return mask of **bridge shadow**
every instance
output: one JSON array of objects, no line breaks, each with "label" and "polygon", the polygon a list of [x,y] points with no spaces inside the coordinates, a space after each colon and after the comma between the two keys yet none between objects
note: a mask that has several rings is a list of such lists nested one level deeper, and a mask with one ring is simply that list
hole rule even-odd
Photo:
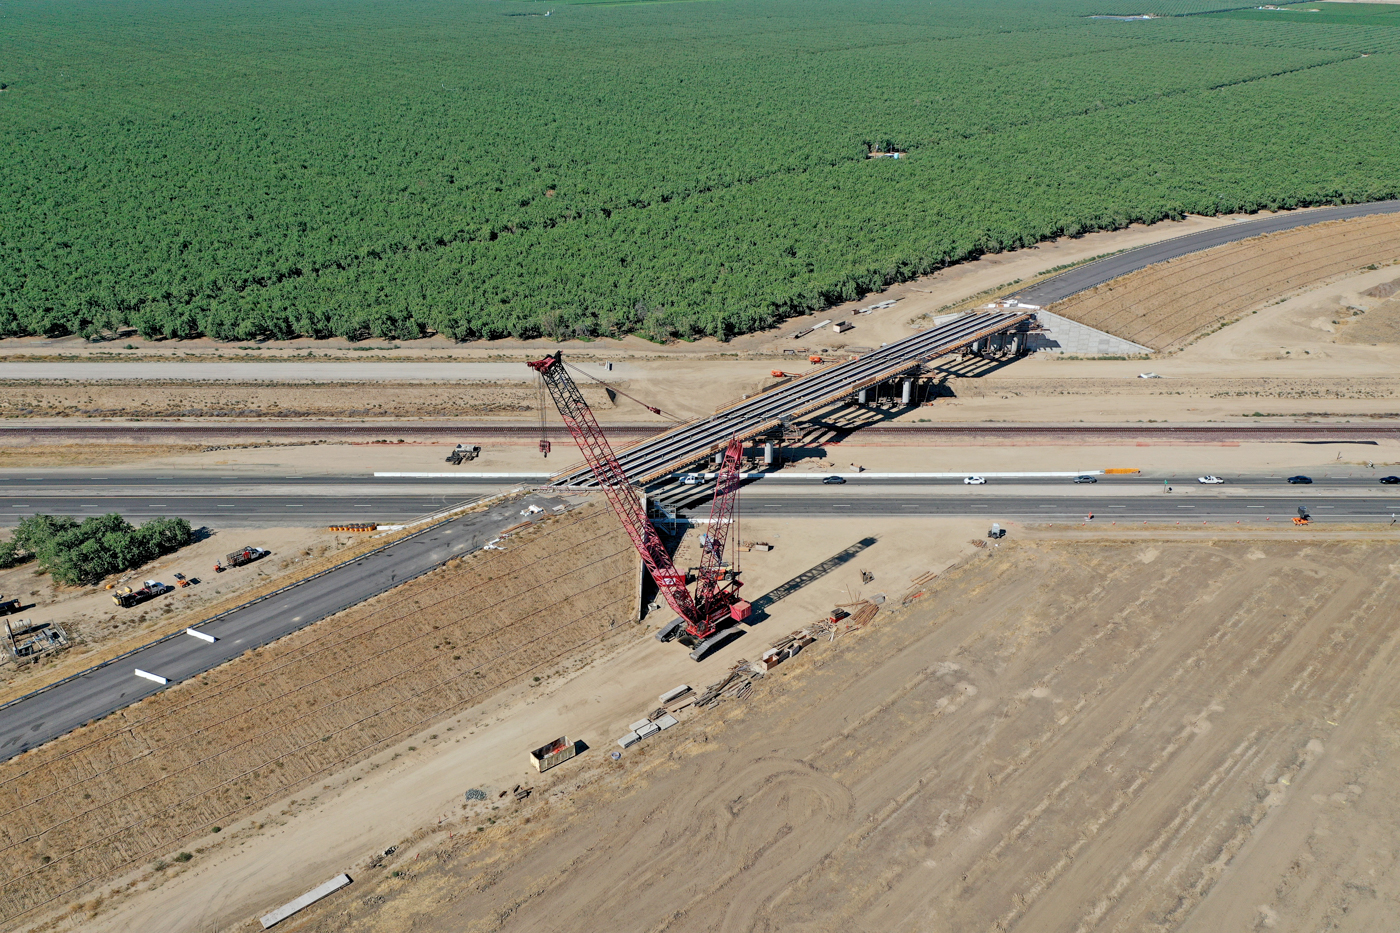
[{"label": "bridge shadow", "polygon": [[927,365],[926,370],[964,378],[980,378],[991,374],[1024,358],[1015,356],[995,357],[983,357],[974,356],[965,358],[952,357],[946,362]]},{"label": "bridge shadow", "polygon": [[767,609],[778,602],[848,563],[865,550],[877,543],[877,539],[873,537],[865,537],[822,562],[795,576],[752,602],[752,614],[747,622],[752,625],[767,619]]}]

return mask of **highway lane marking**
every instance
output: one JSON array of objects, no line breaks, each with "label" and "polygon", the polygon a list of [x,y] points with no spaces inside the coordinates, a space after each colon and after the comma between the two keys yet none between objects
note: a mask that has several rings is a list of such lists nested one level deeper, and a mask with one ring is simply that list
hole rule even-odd
[{"label": "highway lane marking", "polygon": [[1181,508],[1194,508],[1194,506],[1192,505],[1179,505],[1176,507]]},{"label": "highway lane marking", "polygon": [[1258,508],[1262,509],[1266,506],[1258,505],[1249,505],[1245,507],[1248,508]]},{"label": "highway lane marking", "polygon": [[[225,508],[232,508],[237,506],[230,504],[220,504],[216,507]],[[156,505],[151,507],[157,507]]]}]

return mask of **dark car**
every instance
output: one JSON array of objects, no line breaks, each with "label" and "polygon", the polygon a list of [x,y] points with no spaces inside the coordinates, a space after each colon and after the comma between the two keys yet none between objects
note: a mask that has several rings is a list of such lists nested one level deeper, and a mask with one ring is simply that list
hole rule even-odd
[{"label": "dark car", "polygon": [[823,479],[821,483],[830,485],[843,484],[846,482],[845,478],[838,476],[828,476]]},{"label": "dark car", "polygon": [[1096,483],[1097,481],[1096,477],[1088,475],[1081,475],[1074,478],[1073,482],[1077,484]]},{"label": "dark car", "polygon": [[1288,478],[1287,481],[1290,484],[1312,484],[1313,480],[1309,477],[1304,475],[1297,475]]},{"label": "dark car", "polygon": [[1391,475],[1389,476],[1383,477],[1378,481],[1383,484],[1400,484],[1400,476]]}]

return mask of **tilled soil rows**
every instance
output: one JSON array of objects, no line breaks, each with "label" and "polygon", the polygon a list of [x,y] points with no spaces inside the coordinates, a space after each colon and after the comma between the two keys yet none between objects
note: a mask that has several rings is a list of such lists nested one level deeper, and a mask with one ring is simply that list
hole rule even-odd
[{"label": "tilled soil rows", "polygon": [[[154,380],[90,381],[0,380],[0,417],[155,418],[246,418],[269,419],[325,418],[447,418],[493,416],[527,416],[538,411],[536,389],[528,383],[497,383],[349,382],[327,383],[190,382]],[[580,387],[592,407],[603,412],[615,407],[604,388],[590,383]]]},{"label": "tilled soil rows", "polygon": [[943,576],[907,608],[891,606],[863,631],[815,644],[758,682],[747,702],[731,701],[639,746],[541,789],[512,824],[478,833],[440,831],[416,861],[360,873],[354,892],[307,911],[302,927],[374,933],[570,929],[570,918],[603,916],[615,931],[821,931],[953,930],[1056,931],[1380,930],[1392,928],[1400,874],[1393,835],[1400,794],[1392,777],[1400,758],[1400,637],[1393,622],[1400,599],[1398,548],[1385,541],[1177,540],[1147,538],[1101,542],[1051,538],[1005,542]]},{"label": "tilled soil rows", "polygon": [[75,889],[172,848],[191,834],[205,833],[335,770],[350,765],[603,637],[635,617],[638,584],[636,556],[611,511],[591,506],[541,523],[503,542],[506,550],[479,553],[160,694],[0,766],[0,919],[9,920]]},{"label": "tilled soil rows", "polygon": [[1182,347],[1200,332],[1232,320],[1266,300],[1375,263],[1387,263],[1400,259],[1400,215],[1386,214],[1316,225],[1240,241],[1152,266],[1055,303],[1049,310],[1068,318],[1158,350]]}]

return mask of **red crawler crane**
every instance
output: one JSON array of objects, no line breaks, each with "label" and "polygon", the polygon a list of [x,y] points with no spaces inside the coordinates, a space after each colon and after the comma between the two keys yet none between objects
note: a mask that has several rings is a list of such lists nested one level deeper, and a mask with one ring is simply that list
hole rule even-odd
[{"label": "red crawler crane", "polygon": [[694,649],[690,655],[697,660],[726,634],[721,631],[732,622],[747,618],[752,608],[737,595],[742,583],[736,566],[725,565],[724,556],[731,528],[737,523],[737,499],[742,443],[734,437],[726,448],[718,475],[707,533],[701,537],[702,558],[694,596],[686,589],[686,575],[676,568],[658,532],[648,520],[641,499],[616,458],[590,407],[566,370],[561,352],[527,364],[539,373],[563,419],[582,452],[600,488],[605,493],[661,593],[680,619],[657,634],[663,641],[679,635],[681,642]]}]

